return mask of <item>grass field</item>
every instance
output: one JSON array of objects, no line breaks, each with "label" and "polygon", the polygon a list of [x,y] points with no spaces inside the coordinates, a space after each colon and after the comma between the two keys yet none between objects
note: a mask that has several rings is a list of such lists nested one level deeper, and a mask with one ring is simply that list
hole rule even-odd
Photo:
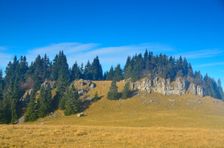
[{"label": "grass field", "polygon": [[[203,98],[189,95],[183,96],[164,96],[157,94],[140,94],[126,100],[114,101],[109,100],[106,98],[106,94],[110,85],[109,81],[101,81],[95,82],[98,86],[89,92],[90,97],[94,95],[96,91],[102,98],[90,106],[85,112],[86,116],[79,118],[75,115],[65,117],[60,110],[56,111],[53,117],[51,116],[41,119],[35,122],[20,124],[22,125],[0,125],[0,147],[85,147],[168,147],[224,147],[224,102],[207,97]],[[118,85],[120,91],[125,83],[121,82]]]}]

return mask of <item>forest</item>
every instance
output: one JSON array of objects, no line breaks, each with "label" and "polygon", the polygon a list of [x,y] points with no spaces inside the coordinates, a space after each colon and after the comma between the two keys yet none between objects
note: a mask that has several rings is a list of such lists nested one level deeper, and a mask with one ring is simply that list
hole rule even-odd
[{"label": "forest", "polygon": [[[79,112],[81,107],[81,103],[78,92],[70,84],[75,80],[83,79],[86,80],[113,80],[112,86],[116,89],[116,82],[124,79],[134,81],[138,80],[149,75],[152,77],[161,77],[167,79],[174,80],[178,77],[182,77],[192,81],[196,84],[202,86],[206,95],[219,99],[224,99],[224,95],[220,80],[217,81],[207,75],[203,76],[199,71],[194,71],[191,65],[186,58],[179,57],[178,59],[171,56],[167,56],[162,54],[156,55],[146,50],[143,54],[137,54],[131,57],[127,57],[126,63],[123,67],[119,64],[114,67],[113,66],[107,71],[103,71],[99,58],[100,57],[95,57],[91,62],[89,61],[85,64],[78,65],[76,61],[70,68],[68,64],[66,56],[63,51],[59,52],[51,62],[47,55],[42,56],[38,55],[34,61],[29,64],[25,56],[21,56],[20,58],[14,57],[14,59],[8,63],[4,73],[0,70],[0,123],[16,123],[21,116],[25,115],[25,121],[32,121],[45,116],[59,108],[64,110],[65,115],[70,115]],[[42,85],[46,81],[50,81],[55,82],[56,95],[52,98],[52,89],[49,85]],[[30,95],[27,95],[25,101],[23,98],[27,91],[30,91]],[[122,95],[123,99],[128,96],[128,93],[124,93]],[[128,86],[126,85],[124,91],[128,92]],[[115,98],[111,93],[108,97]]]}]

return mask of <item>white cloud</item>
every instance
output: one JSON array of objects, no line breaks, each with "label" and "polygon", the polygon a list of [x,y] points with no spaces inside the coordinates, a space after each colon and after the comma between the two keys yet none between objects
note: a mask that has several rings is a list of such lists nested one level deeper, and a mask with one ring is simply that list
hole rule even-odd
[{"label": "white cloud", "polygon": [[196,65],[196,67],[201,68],[207,67],[220,66],[224,66],[224,62],[217,62],[213,63],[208,63],[204,64]]},{"label": "white cloud", "polygon": [[179,56],[186,57],[188,59],[195,59],[208,58],[222,55],[223,53],[224,55],[224,51],[223,50],[215,49],[206,49],[204,50],[198,50],[190,52],[180,53],[177,55],[175,56]]},{"label": "white cloud", "polygon": [[33,61],[37,55],[42,55],[47,54],[51,60],[52,59],[53,59],[56,54],[60,51],[63,50],[64,52],[68,57],[68,59],[71,59],[72,55],[74,58],[74,56],[89,50],[97,46],[96,44],[92,43],[83,44],[79,43],[68,42],[64,43],[53,44],[43,47],[31,49],[27,54],[28,61]]},{"label": "white cloud", "polygon": [[[122,64],[122,65],[125,63],[127,56],[132,56],[137,53],[143,53],[147,49],[155,53],[155,54],[164,53],[171,55],[180,56],[180,55],[189,59],[208,58],[220,55],[224,53],[224,51],[218,49],[214,49],[198,50],[193,52],[177,53],[179,51],[174,48],[165,45],[159,44],[147,43],[131,45],[114,46],[108,47],[103,46],[99,44],[93,43],[89,43],[67,42],[63,43],[57,43],[29,50],[26,54],[28,61],[30,62],[34,60],[38,54],[42,55],[47,54],[51,60],[52,60],[59,51],[63,50],[67,57],[68,62],[70,66],[76,61],[80,64],[81,63],[85,63],[89,60],[91,61],[95,56],[99,56],[102,64],[105,69],[109,68],[111,65]],[[1,60],[0,63],[1,67],[5,67],[8,62],[13,59],[13,55],[6,53],[6,49],[3,45],[0,49],[0,58],[5,60]],[[202,65],[199,65],[199,67],[207,67],[213,64],[211,63],[206,64]],[[220,64],[222,63],[212,63],[214,64]]]},{"label": "white cloud", "polygon": [[43,55],[46,53],[49,57],[51,59],[53,59],[56,54],[61,50],[63,50],[67,57],[69,65],[73,64],[76,60],[79,63],[85,63],[89,60],[92,60],[95,56],[99,56],[101,61],[102,64],[103,62],[103,67],[108,67],[119,63],[123,64],[126,60],[127,56],[131,56],[137,53],[143,52],[147,49],[156,53],[166,51],[173,51],[173,48],[167,46],[156,44],[150,44],[146,43],[144,44],[130,45],[118,46],[106,47],[102,47],[98,44],[92,43],[86,43],[66,42],[68,43],[64,43],[52,44],[44,47],[36,48],[31,50],[27,53],[27,57],[28,61],[33,61],[38,54]]}]

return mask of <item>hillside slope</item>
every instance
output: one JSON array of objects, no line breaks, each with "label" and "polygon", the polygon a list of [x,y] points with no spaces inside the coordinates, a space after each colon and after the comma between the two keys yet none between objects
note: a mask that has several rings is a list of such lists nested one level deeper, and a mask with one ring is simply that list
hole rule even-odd
[{"label": "hillside slope", "polygon": [[[213,99],[209,97],[183,96],[165,96],[157,94],[140,94],[126,100],[113,101],[106,99],[106,94],[109,88],[111,81],[96,81],[96,88],[92,89],[88,95],[93,96],[96,91],[102,96],[101,100],[94,103],[85,111],[86,116],[78,118],[76,115],[68,116],[64,116],[62,111],[58,110],[52,115],[38,120],[38,121],[15,125],[0,125],[0,143],[1,147],[73,147],[148,147],[187,147],[204,147],[223,147],[224,143],[224,104],[222,101]],[[123,82],[118,82],[119,90],[121,90],[124,84]]]},{"label": "hillside slope", "polygon": [[[89,95],[92,96],[98,91],[99,96],[102,96],[101,100],[94,103],[84,112],[86,116],[79,118],[75,115],[67,117],[63,115],[62,111],[57,111],[53,117],[47,117],[43,119],[38,120],[35,124],[53,124],[86,125],[109,126],[144,127],[190,127],[213,128],[224,128],[224,104],[222,101],[208,97],[200,97],[191,95],[179,96],[165,96],[158,94],[139,94],[129,99],[125,100],[120,100],[116,101],[108,100],[106,97],[111,81],[95,81],[96,87],[89,92]],[[123,81],[118,83],[119,90],[121,91],[124,85]]]}]

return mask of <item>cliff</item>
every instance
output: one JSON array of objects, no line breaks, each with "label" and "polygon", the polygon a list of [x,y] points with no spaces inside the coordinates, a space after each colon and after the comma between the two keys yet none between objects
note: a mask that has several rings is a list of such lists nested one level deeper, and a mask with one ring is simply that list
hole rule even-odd
[{"label": "cliff", "polygon": [[159,93],[165,95],[180,95],[191,94],[199,96],[204,96],[204,92],[203,87],[202,87],[199,85],[197,85],[192,82],[181,77],[177,77],[174,81],[169,80],[171,79],[166,79],[159,77],[152,78],[148,77],[146,77],[137,81],[133,82],[130,83],[130,89],[132,90],[145,91],[143,92],[153,93],[151,92]]}]

